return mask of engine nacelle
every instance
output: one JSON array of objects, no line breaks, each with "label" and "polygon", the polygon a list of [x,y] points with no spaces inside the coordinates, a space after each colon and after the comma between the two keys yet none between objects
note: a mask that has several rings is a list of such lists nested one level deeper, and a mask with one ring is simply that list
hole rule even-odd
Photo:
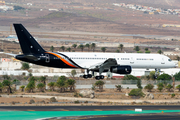
[{"label": "engine nacelle", "polygon": [[123,74],[130,74],[132,70],[131,66],[126,65],[123,65],[119,66],[114,66],[110,68],[110,70],[112,73]]}]

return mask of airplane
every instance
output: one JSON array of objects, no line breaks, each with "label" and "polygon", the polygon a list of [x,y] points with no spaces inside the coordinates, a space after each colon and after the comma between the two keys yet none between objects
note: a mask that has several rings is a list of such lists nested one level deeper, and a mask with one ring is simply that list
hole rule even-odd
[{"label": "airplane", "polygon": [[38,43],[34,38],[26,29],[22,24],[13,24],[22,50],[23,54],[17,55],[13,55],[15,58],[22,61],[31,63],[39,65],[58,68],[85,69],[85,72],[86,71],[82,78],[90,78],[94,76],[94,72],[98,72],[99,74],[95,76],[96,81],[97,80],[104,79],[103,72],[110,72],[120,74],[130,74],[132,70],[132,68],[136,68],[155,69],[157,73],[160,69],[163,69],[168,68],[172,68],[176,66],[174,62],[168,57],[164,55],[158,54],[154,54],[132,53],[98,53],[94,52],[90,53],[84,52],[55,52],[45,51]]}]

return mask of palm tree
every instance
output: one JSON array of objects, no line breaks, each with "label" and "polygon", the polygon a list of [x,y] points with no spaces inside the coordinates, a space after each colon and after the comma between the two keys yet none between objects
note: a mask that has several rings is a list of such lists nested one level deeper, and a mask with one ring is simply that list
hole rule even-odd
[{"label": "palm tree", "polygon": [[45,87],[45,84],[41,83],[40,82],[37,86],[37,87],[39,90],[39,91],[43,92]]},{"label": "palm tree", "polygon": [[3,86],[7,86],[8,88],[7,89],[8,93],[12,93],[11,86],[12,83],[8,80],[4,80],[2,83]]},{"label": "palm tree", "polygon": [[66,49],[67,51],[71,52],[71,48],[70,47]]},{"label": "palm tree", "polygon": [[75,91],[75,85],[76,81],[71,79],[68,79],[66,83],[67,83],[70,88],[70,92],[72,92],[72,90]]},{"label": "palm tree", "polygon": [[75,49],[77,46],[77,44],[73,44],[72,47]]},{"label": "palm tree", "polygon": [[89,52],[90,46],[91,45],[87,44],[84,46],[88,48],[88,52]]},{"label": "palm tree", "polygon": [[118,48],[122,51],[123,47],[124,48],[123,44],[120,44]]},{"label": "palm tree", "polygon": [[83,46],[82,44],[77,47],[80,48],[83,53],[84,48],[84,44]]},{"label": "palm tree", "polygon": [[64,53],[65,47],[65,46],[61,46],[60,49],[63,50]]},{"label": "palm tree", "polygon": [[39,79],[40,83],[41,81],[45,86],[46,84],[46,77],[45,76],[41,76]]},{"label": "palm tree", "polygon": [[52,46],[50,47],[50,51],[54,52],[52,51],[54,51],[54,47]]},{"label": "palm tree", "polygon": [[162,54],[164,52],[162,50],[158,50],[158,52],[156,53]]},{"label": "palm tree", "polygon": [[24,92],[24,90],[25,86],[23,85],[21,86],[20,87],[22,92]]},{"label": "palm tree", "polygon": [[55,83],[56,82],[52,82],[48,83],[49,88],[50,86],[51,91],[54,91]]},{"label": "palm tree", "polygon": [[93,43],[91,44],[91,48],[93,51],[94,52],[96,45],[97,44]]},{"label": "palm tree", "polygon": [[0,81],[0,93],[2,93],[3,85]]},{"label": "palm tree", "polygon": [[107,48],[103,47],[101,48],[102,52],[105,52],[107,50],[105,49]]},{"label": "palm tree", "polygon": [[63,92],[64,90],[65,85],[65,81],[63,80],[59,80],[56,82],[56,86],[60,89],[60,92]]}]

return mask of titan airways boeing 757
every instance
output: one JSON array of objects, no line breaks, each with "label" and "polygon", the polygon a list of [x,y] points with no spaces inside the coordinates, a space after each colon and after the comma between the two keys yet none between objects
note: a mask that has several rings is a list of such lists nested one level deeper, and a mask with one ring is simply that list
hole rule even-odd
[{"label": "titan airways boeing 757", "polygon": [[172,60],[168,57],[163,55],[157,54],[151,54],[129,53],[100,53],[92,52],[94,53],[80,52],[52,52],[46,51],[42,48],[28,31],[24,28],[22,24],[14,24],[14,27],[19,40],[19,41],[23,54],[19,55],[13,55],[16,59],[27,62],[39,65],[58,68],[73,68],[77,69],[77,68],[86,70],[86,73],[82,76],[85,78],[91,78],[95,71],[96,72],[100,73],[96,76],[95,75],[96,80],[104,79],[104,76],[101,74],[104,72],[111,71],[109,72],[120,74],[130,74],[132,70],[132,68],[137,68],[154,69],[157,71],[164,68],[171,68],[175,67],[175,63],[171,61]]}]

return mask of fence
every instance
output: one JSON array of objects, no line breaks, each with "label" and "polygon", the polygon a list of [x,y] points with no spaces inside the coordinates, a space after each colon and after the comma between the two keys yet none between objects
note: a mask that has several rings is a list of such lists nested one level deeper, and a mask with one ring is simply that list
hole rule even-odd
[{"label": "fence", "polygon": [[[131,85],[136,85],[138,80],[102,80],[106,83],[104,84],[123,84],[128,85],[126,84]],[[171,84],[174,82],[171,80],[141,80],[141,84],[144,85],[150,84],[157,85],[157,84],[162,82],[163,83],[167,84]],[[97,81],[95,80],[76,80],[76,85],[91,85],[95,83]],[[175,81],[175,84],[180,84],[180,81]]]},{"label": "fence", "polygon": [[[118,85],[118,84],[122,85],[120,84],[124,85],[122,84],[127,85],[136,85],[138,80],[102,80],[106,83],[105,84],[109,85],[114,84]],[[159,83],[171,84],[174,82],[171,80],[141,80],[141,84],[144,85],[150,84],[157,85]],[[76,85],[90,85],[94,84],[97,80],[76,80]],[[27,80],[22,80],[24,81],[19,81],[13,82],[13,84],[20,85],[26,85],[30,82]],[[47,80],[47,83],[51,82],[55,82],[58,80],[53,80],[53,79],[51,80]],[[175,81],[175,84],[178,85],[180,84],[180,81]]]},{"label": "fence", "polygon": [[[105,83],[104,87],[107,88],[111,89],[116,87],[114,86],[116,85],[122,85],[124,89],[125,88],[137,88],[137,81],[139,80],[103,80]],[[92,86],[97,80],[76,80],[76,85],[75,83],[76,89],[82,89],[86,88],[90,89]],[[168,80],[163,81],[165,80],[141,80],[141,84],[144,88],[147,84],[151,84],[155,85],[155,87],[156,89],[156,85],[159,83],[172,84],[173,82],[172,80],[168,81]],[[28,86],[26,85],[30,82],[27,80],[23,80],[21,81],[16,81],[12,83],[15,84],[16,84],[16,89],[20,89],[18,88],[23,85]],[[47,83],[48,84],[50,82],[55,82],[58,80],[52,79],[51,80],[47,80],[46,88],[48,89]],[[180,85],[180,81],[175,81],[175,85]],[[38,83],[40,82],[36,82],[36,86]]]}]

